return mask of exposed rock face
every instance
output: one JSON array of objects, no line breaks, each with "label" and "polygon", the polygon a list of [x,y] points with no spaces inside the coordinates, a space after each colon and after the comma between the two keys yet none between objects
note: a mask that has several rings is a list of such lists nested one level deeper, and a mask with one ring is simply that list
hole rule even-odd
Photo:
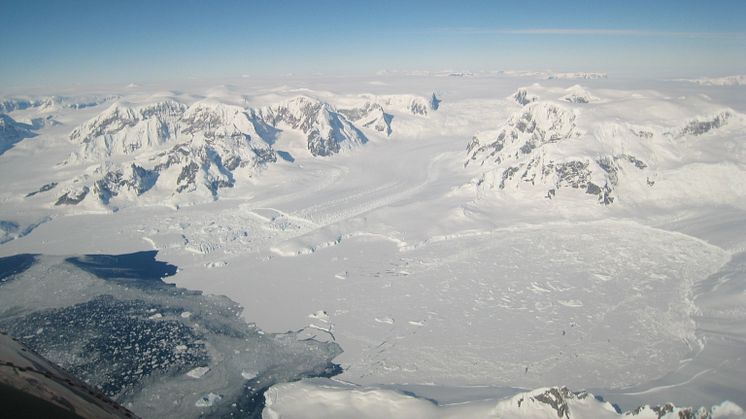
[{"label": "exposed rock face", "polygon": [[363,95],[365,102],[353,108],[340,109],[339,113],[343,114],[345,117],[359,127],[371,128],[388,136],[394,132],[391,125],[394,115],[388,111],[405,113],[420,117],[427,117],[429,112],[438,110],[442,101],[434,92],[432,95],[428,98],[412,95],[387,95],[381,96]]},{"label": "exposed rock face", "polygon": [[539,97],[536,95],[528,93],[527,88],[521,88],[516,91],[510,98],[522,106],[524,106],[539,100]]},{"label": "exposed rock face", "polygon": [[342,114],[334,109],[331,105],[306,96],[299,96],[281,104],[260,109],[257,114],[261,120],[274,127],[285,126],[302,131],[307,137],[307,148],[313,156],[329,156],[337,153],[344,147],[348,148],[354,145],[367,143],[367,137]]},{"label": "exposed rock face", "polygon": [[0,114],[0,156],[6,151],[11,148],[17,143],[26,138],[30,138],[36,135],[33,131],[34,127],[30,125],[18,122],[9,116],[4,114]]},{"label": "exposed rock face", "polygon": [[199,167],[196,163],[191,162],[183,167],[177,179],[177,187],[176,191],[180,193],[186,190],[196,190],[196,177]]},{"label": "exposed rock face", "polygon": [[436,111],[438,110],[442,101],[436,94],[437,93],[433,93],[431,97],[430,104],[431,109],[435,110]]},{"label": "exposed rock face", "polygon": [[186,106],[174,101],[164,101],[141,106],[132,106],[116,103],[94,118],[74,129],[70,135],[70,140],[84,145],[81,158],[88,159],[106,157],[117,154],[131,154],[145,148],[153,148],[164,144],[168,141],[178,140],[180,132],[178,122],[186,110]]},{"label": "exposed rock face", "polygon": [[499,417],[527,417],[572,419],[576,418],[574,411],[578,410],[582,412],[596,412],[597,417],[615,417],[619,414],[610,403],[596,399],[592,394],[585,392],[572,392],[565,386],[561,387],[542,388],[519,394],[498,403],[493,412]]},{"label": "exposed rock face", "polygon": [[[721,405],[710,408],[702,407],[698,408],[686,407],[679,408],[671,403],[655,406],[644,405],[623,414],[625,417],[645,419],[710,419],[714,417],[731,418],[743,417],[743,410],[735,404],[727,402]],[[723,413],[716,416],[716,413]]]},{"label": "exposed rock face", "polygon": [[481,159],[483,164],[490,159],[499,164],[508,159],[519,159],[519,155],[528,154],[541,145],[579,137],[580,133],[575,124],[575,116],[571,111],[549,103],[538,103],[526,107],[518,113],[514,114],[500,130],[494,139],[482,139],[478,136],[474,136],[467,149],[471,160]]},{"label": "exposed rock face", "polygon": [[567,89],[567,94],[560,99],[571,103],[580,104],[587,104],[599,100],[593,96],[585,89],[579,85],[575,85]]},{"label": "exposed rock face", "polygon": [[441,102],[434,94],[430,99],[420,96],[403,94],[403,95],[372,96],[370,100],[380,105],[385,109],[394,110],[418,116],[427,116],[430,110],[436,111],[439,107]]},{"label": "exposed rock face", "polygon": [[57,182],[50,182],[40,187],[38,190],[29,193],[24,197],[28,198],[32,197],[40,193],[46,192],[51,190],[55,188],[58,184]]},{"label": "exposed rock face", "polygon": [[499,402],[491,413],[498,417],[519,417],[571,419],[598,418],[609,418],[668,419],[710,419],[714,413],[723,413],[722,417],[735,418],[744,412],[737,406],[729,402],[710,408],[701,407],[697,409],[689,407],[679,408],[670,403],[659,406],[650,406],[646,405],[630,411],[622,412],[608,402],[587,392],[573,392],[565,387],[549,387],[518,394],[508,399]]},{"label": "exposed rock face", "polygon": [[[72,154],[63,164],[86,162],[100,163],[100,167],[80,178],[70,186],[75,193],[66,190],[58,199],[60,205],[75,205],[88,196],[95,196],[106,206],[116,197],[133,199],[155,188],[175,195],[202,190],[214,199],[218,198],[220,189],[234,186],[239,172],[248,177],[266,165],[277,161],[277,155],[273,147],[279,133],[285,130],[297,130],[305,135],[308,152],[315,157],[327,157],[365,143],[369,140],[359,127],[375,130],[387,136],[391,135],[393,115],[386,112],[384,106],[415,115],[426,116],[429,109],[436,109],[441,101],[434,95],[430,98],[409,95],[375,96],[362,96],[365,101],[355,107],[339,110],[330,104],[308,96],[298,96],[278,104],[258,109],[245,108],[209,100],[199,101],[189,106],[170,99],[136,105],[122,102],[116,103],[72,131],[69,137],[72,142],[80,144],[80,150]],[[85,195],[81,193],[79,181],[89,188]]]},{"label": "exposed rock face", "polygon": [[357,108],[340,110],[338,111],[342,114],[349,120],[359,126],[371,128],[388,136],[392,134],[391,122],[393,119],[393,115],[386,113],[381,105],[371,102],[366,102],[365,104]]},{"label": "exposed rock face", "polygon": [[107,172],[105,176],[94,183],[94,192],[101,200],[104,204],[108,204],[111,198],[117,196],[121,192],[125,190],[130,191],[138,196],[150,190],[155,184],[158,178],[159,172],[154,170],[148,170],[133,163],[127,170],[120,169]]},{"label": "exposed rock face", "polygon": [[[118,161],[131,159],[125,163],[106,164],[108,168],[99,170],[100,176],[90,185],[94,193],[105,206],[114,198],[125,192],[131,197],[140,196],[159,184],[163,177],[167,178],[163,186],[177,194],[205,189],[213,198],[217,197],[219,188],[232,187],[235,182],[234,171],[244,169],[250,172],[276,160],[275,154],[270,144],[261,137],[257,128],[265,131],[269,129],[255,114],[240,107],[207,101],[198,102],[188,107],[175,101],[163,101],[141,106],[114,105],[101,114],[74,130],[70,136],[71,140],[83,144],[77,159],[92,161]],[[78,200],[62,199],[65,204],[79,203],[85,196]]]},{"label": "exposed rock face", "polygon": [[57,200],[55,204],[56,206],[65,205],[76,205],[83,201],[91,190],[88,186],[82,186],[77,188],[70,190],[66,192]]},{"label": "exposed rock face", "polygon": [[705,120],[700,120],[698,119],[690,121],[678,134],[679,137],[690,135],[695,136],[700,136],[719,128],[724,127],[733,116],[729,111],[723,111]]}]

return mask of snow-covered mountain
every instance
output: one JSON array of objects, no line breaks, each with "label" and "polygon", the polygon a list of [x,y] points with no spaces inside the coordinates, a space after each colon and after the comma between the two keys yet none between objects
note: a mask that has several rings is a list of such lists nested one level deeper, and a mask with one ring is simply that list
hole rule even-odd
[{"label": "snow-covered mountain", "polygon": [[[619,109],[615,103],[614,113],[608,114],[594,107],[600,100],[583,87],[576,85],[562,91],[543,90],[553,99],[541,100],[536,92],[541,86],[520,89],[508,99],[523,105],[495,130],[477,133],[468,144],[465,167],[479,166],[482,172],[473,182],[478,188],[498,190],[510,195],[522,192],[551,199],[569,189],[580,191],[606,205],[613,203],[619,186],[624,183],[624,189],[635,189],[637,194],[654,196],[662,191],[655,186],[656,180],[677,165],[686,165],[698,155],[716,153],[715,149],[723,146],[716,134],[730,125],[743,126],[743,117],[728,109],[716,111],[709,115],[688,119],[672,120],[663,114],[643,125],[620,120],[620,111],[634,113],[634,108]],[[714,143],[709,146],[700,141],[694,141],[694,137],[703,137]],[[678,114],[685,110],[668,105]]]},{"label": "snow-covered mountain", "polygon": [[143,194],[157,185],[163,190],[175,194],[203,190],[215,199],[220,188],[233,187],[237,172],[242,171],[251,176],[257,168],[277,160],[271,145],[256,130],[267,130],[253,113],[240,107],[207,100],[187,106],[171,99],[143,105],[115,104],[74,130],[70,135],[71,141],[81,144],[81,150],[66,160],[67,165],[79,162],[104,162],[90,175],[84,175],[69,183],[67,191],[57,200],[56,205],[79,204],[91,191],[105,205],[114,197],[124,195],[134,198]]},{"label": "snow-covered mountain", "polygon": [[[588,194],[596,196],[599,201],[606,204],[613,202],[612,191],[617,179],[613,174],[619,169],[617,162],[622,161],[637,162],[635,156],[617,156],[609,155],[594,159],[583,156],[563,155],[562,150],[567,144],[580,141],[585,133],[576,125],[576,115],[572,110],[549,102],[530,103],[509,118],[496,134],[474,136],[467,148],[469,158],[465,165],[475,162],[490,168],[477,182],[503,189],[516,189],[526,184],[532,187],[540,185],[546,189],[546,197],[551,198],[562,188],[571,188],[583,190]],[[641,161],[638,166],[642,168],[647,167]]]},{"label": "snow-covered mountain", "polygon": [[257,116],[264,122],[271,126],[281,128],[289,128],[301,131],[306,136],[308,149],[313,156],[327,156],[338,153],[343,149],[366,143],[368,139],[362,131],[354,125],[342,114],[338,112],[332,105],[307,96],[298,96],[280,104],[266,107],[257,110]]},{"label": "snow-covered mountain", "polygon": [[[575,85],[565,89],[563,96],[559,97],[559,100],[576,104],[587,104],[593,102],[598,101],[598,98],[592,96],[588,90],[579,85]],[[520,105],[524,106],[537,101],[541,99],[539,95],[534,92],[542,89],[542,86],[538,84],[531,85],[533,86],[520,88],[507,99],[514,101]]]},{"label": "snow-covered mountain", "polygon": [[12,147],[21,140],[37,135],[33,132],[34,126],[18,122],[9,116],[5,114],[0,113],[0,155]]},{"label": "snow-covered mountain", "polygon": [[575,85],[567,89],[567,94],[561,97],[561,101],[562,100],[572,103],[579,104],[586,104],[597,101],[598,99],[590,94],[591,93],[580,85]]},{"label": "snow-covered mountain", "polygon": [[595,80],[604,79],[608,78],[607,73],[597,72],[553,72],[549,74],[545,77],[549,80],[556,79],[572,79]]},{"label": "snow-covered mountain", "polygon": [[356,125],[371,128],[388,136],[392,135],[391,123],[394,115],[386,113],[380,104],[372,102],[365,102],[362,106],[349,109],[341,109],[338,111],[346,117]]},{"label": "snow-covered mountain", "polygon": [[425,116],[432,110],[437,110],[441,101],[434,93],[429,99],[421,96],[401,94],[403,95],[391,95],[373,96],[372,99],[377,103],[387,109],[394,110],[405,113],[409,113],[413,115],[418,115]]},{"label": "snow-covered mountain", "polygon": [[233,187],[240,176],[253,177],[262,167],[277,161],[273,146],[283,131],[293,131],[302,134],[311,157],[327,157],[362,145],[370,141],[364,130],[389,136],[393,134],[392,121],[395,116],[384,109],[416,116],[426,116],[428,112],[437,109],[440,101],[434,94],[431,99],[413,95],[367,96],[339,109],[327,102],[308,96],[295,96],[275,104],[257,108],[247,108],[205,98],[189,105],[170,98],[154,100],[136,104],[119,101],[72,130],[69,136],[70,141],[81,146],[61,164],[66,167],[86,166],[75,178],[62,183],[55,205],[78,205],[93,195],[92,205],[109,205],[113,199],[134,201],[151,190],[160,190],[160,194],[173,197],[189,192],[201,192],[189,199],[217,199],[221,188]]},{"label": "snow-covered mountain", "polygon": [[665,134],[672,135],[678,138],[689,136],[700,136],[708,133],[712,131],[726,126],[731,119],[735,116],[731,111],[725,110],[708,117],[689,120],[682,128],[673,130]]},{"label": "snow-covered mountain", "polygon": [[704,86],[742,86],[746,85],[746,75],[730,75],[732,76],[716,77],[714,78],[710,77],[706,77],[694,79],[680,79],[676,81],[681,81],[693,83]]},{"label": "snow-covered mountain", "polygon": [[583,80],[593,80],[608,79],[608,73],[596,72],[569,72],[541,71],[506,70],[504,70],[499,73],[501,74],[509,76],[540,78],[546,80],[570,80],[574,79]]},{"label": "snow-covered mountain", "polygon": [[540,99],[539,96],[528,92],[527,88],[519,88],[510,98],[520,105],[524,106],[537,101]]},{"label": "snow-covered mountain", "polygon": [[565,387],[548,387],[522,392],[494,402],[455,403],[444,406],[423,398],[387,389],[347,386],[334,383],[323,384],[301,381],[294,383],[285,383],[274,386],[265,395],[266,400],[265,417],[320,417],[324,416],[368,418],[387,417],[432,418],[450,418],[455,417],[474,418],[571,419],[615,419],[619,418],[650,419],[708,419],[712,418],[733,419],[740,418],[744,413],[740,406],[728,401],[711,407],[677,407],[670,403],[655,406],[645,405],[623,412],[610,403],[588,392],[574,392]]},{"label": "snow-covered mountain", "polygon": [[11,97],[0,99],[0,113],[8,113],[21,110],[32,109],[36,109],[40,112],[52,112],[61,109],[83,109],[96,106],[109,101],[115,100],[118,96],[112,95],[106,96],[84,96],[78,97],[56,96],[49,96],[29,98],[30,97]]},{"label": "snow-covered mountain", "polygon": [[187,107],[174,101],[164,101],[140,106],[136,106],[120,103],[116,103],[95,117],[73,130],[69,140],[84,145],[78,158],[88,160],[103,158],[119,154],[131,154],[144,149],[151,149],[162,145],[169,141],[177,141],[181,133],[176,124],[184,115]]},{"label": "snow-covered mountain", "polygon": [[669,403],[658,406],[643,405],[631,411],[621,412],[610,403],[599,398],[588,392],[574,392],[565,387],[551,387],[538,389],[518,394],[498,402],[491,414],[499,418],[553,418],[578,419],[626,418],[649,419],[677,418],[706,419],[711,418],[714,413],[722,414],[722,417],[737,417],[742,411],[738,406],[728,403],[710,408],[693,408],[689,407],[681,408]]},{"label": "snow-covered mountain", "polygon": [[[133,96],[134,102],[119,100],[73,129],[68,138],[80,147],[63,162],[68,179],[53,179],[58,184],[52,204],[77,205],[85,201],[98,206],[124,201],[163,202],[156,196],[183,201],[218,199],[220,189],[233,187],[243,177],[253,177],[266,165],[277,162],[275,148],[282,150],[290,138],[283,133],[297,133],[309,157],[323,158],[364,145],[371,139],[429,131],[434,120],[456,126],[461,122],[434,117],[441,98],[407,94],[336,96],[324,93],[317,97],[305,95],[270,97],[258,108],[219,99],[184,100],[177,95],[161,94],[146,98]],[[508,97],[506,107],[515,109],[492,129],[478,131],[467,146],[466,168],[478,170],[472,183],[480,190],[492,190],[501,196],[529,196],[552,199],[558,197],[591,198],[608,206],[623,194],[636,200],[666,195],[692,175],[676,175],[675,170],[703,170],[699,156],[706,155],[706,163],[714,168],[717,151],[738,145],[716,140],[723,132],[735,134],[745,119],[737,111],[703,102],[701,114],[691,114],[689,105],[677,104],[673,100],[635,93],[621,101],[617,93],[606,91],[592,92],[585,86],[546,87],[537,83],[518,89]],[[33,118],[34,125],[20,124],[7,116],[3,118],[3,142],[9,144],[32,135],[34,130],[57,125],[57,113],[49,113],[43,118]],[[42,101],[15,100],[5,104],[16,109],[41,105]],[[48,103],[79,103],[70,99],[50,97]],[[640,116],[636,103],[649,107],[653,112]],[[726,177],[724,170],[737,170],[737,166],[720,166],[721,176]],[[190,198],[176,198],[192,191],[198,193]]]}]

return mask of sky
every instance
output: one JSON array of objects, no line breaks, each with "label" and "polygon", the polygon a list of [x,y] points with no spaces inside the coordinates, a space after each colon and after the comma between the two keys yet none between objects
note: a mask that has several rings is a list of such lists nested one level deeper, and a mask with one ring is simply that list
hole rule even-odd
[{"label": "sky", "polygon": [[336,75],[372,74],[382,70],[456,70],[461,71],[516,70],[598,71],[638,76],[710,76],[746,73],[746,0],[548,1],[452,0],[408,1],[254,0],[232,1],[153,0],[149,1],[79,0],[0,0],[0,88],[51,86],[250,76],[254,77],[321,74]]}]

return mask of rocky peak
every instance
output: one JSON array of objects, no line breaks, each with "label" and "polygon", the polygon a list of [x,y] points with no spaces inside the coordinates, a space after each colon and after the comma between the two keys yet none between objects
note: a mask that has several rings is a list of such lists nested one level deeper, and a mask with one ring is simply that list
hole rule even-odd
[{"label": "rocky peak", "polygon": [[341,109],[338,111],[355,124],[362,127],[371,128],[388,136],[392,134],[391,122],[393,119],[393,115],[386,113],[381,105],[373,102],[366,102],[359,107],[348,109]]},{"label": "rocky peak", "polygon": [[524,188],[538,188],[546,199],[554,199],[562,188],[581,190],[604,205],[612,204],[615,200],[613,193],[622,173],[633,173],[646,170],[647,164],[633,155],[622,153],[616,154],[610,147],[605,151],[594,150],[587,153],[577,152],[570,154],[564,151],[569,148],[581,150],[585,147],[597,146],[597,142],[576,126],[576,117],[572,110],[559,105],[545,102],[536,102],[525,106],[510,117],[502,127],[493,133],[476,134],[467,147],[468,158],[465,164],[478,163],[485,171],[474,181],[480,188],[494,188],[500,190],[508,190]]},{"label": "rocky peak", "polygon": [[682,128],[678,134],[678,137],[689,136],[687,135],[696,136],[700,136],[719,128],[723,127],[735,116],[729,111],[722,111],[706,119],[697,119],[691,120]]},{"label": "rocky peak", "polygon": [[404,94],[398,95],[375,96],[370,99],[379,104],[385,108],[418,116],[427,116],[430,110],[436,110],[440,107],[441,100],[434,94],[429,99],[421,96]]},{"label": "rocky peak", "polygon": [[264,108],[257,112],[258,116],[265,122],[274,127],[286,126],[292,129],[300,130],[307,136],[307,147],[313,156],[329,156],[338,152],[344,147],[350,148],[354,145],[367,143],[367,137],[342,114],[329,104],[306,96],[298,96],[281,104]]},{"label": "rocky peak", "polygon": [[508,98],[523,106],[539,101],[539,96],[529,93],[526,88],[520,88],[512,95]]},{"label": "rocky peak", "polygon": [[527,105],[520,111],[512,115],[500,129],[494,138],[483,138],[478,135],[473,138],[467,149],[471,160],[482,159],[482,164],[492,157],[497,164],[508,158],[519,159],[521,155],[531,154],[532,150],[542,145],[580,137],[580,133],[575,124],[575,116],[571,110],[546,102],[538,102]]},{"label": "rocky peak", "polygon": [[37,134],[33,132],[34,126],[18,122],[8,115],[0,113],[0,155],[12,147],[17,143],[26,138],[34,137]]},{"label": "rocky peak", "polygon": [[556,387],[542,388],[517,394],[507,399],[499,401],[491,413],[497,417],[512,418],[581,419],[595,418],[680,419],[708,419],[713,417],[734,418],[743,414],[742,409],[733,403],[728,402],[708,408],[703,407],[697,408],[679,408],[670,403],[657,406],[642,406],[630,411],[623,412],[615,406],[599,397],[585,391],[574,392],[564,387]]},{"label": "rocky peak", "polygon": [[579,85],[575,85],[567,89],[567,94],[561,97],[561,101],[562,100],[572,103],[579,104],[586,104],[597,101],[598,99],[592,96],[586,89]]},{"label": "rocky peak", "polygon": [[70,140],[84,145],[80,155],[82,159],[97,159],[117,154],[130,154],[142,149],[157,147],[173,139],[178,132],[178,121],[186,110],[186,106],[174,101],[169,100],[138,106],[116,103],[95,117],[74,129],[70,135]]},{"label": "rocky peak", "polygon": [[195,135],[201,135],[208,139],[223,138],[239,138],[246,137],[250,139],[261,140],[262,138],[257,134],[250,115],[245,109],[238,106],[209,102],[197,102],[186,110],[178,123],[182,134]]}]

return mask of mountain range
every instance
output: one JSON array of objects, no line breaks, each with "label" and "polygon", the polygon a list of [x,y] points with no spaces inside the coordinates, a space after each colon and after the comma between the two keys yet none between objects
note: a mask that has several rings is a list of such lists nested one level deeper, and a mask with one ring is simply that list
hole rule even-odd
[{"label": "mountain range", "polygon": [[[331,104],[309,96],[297,96],[273,105],[256,108],[248,108],[207,99],[187,105],[172,99],[160,100],[139,104],[117,101],[100,113],[72,130],[68,140],[80,147],[61,163],[61,167],[84,166],[86,170],[65,182],[61,182],[54,202],[56,206],[78,205],[94,196],[93,203],[107,206],[115,199],[134,200],[156,187],[172,196],[192,192],[209,199],[218,199],[220,189],[233,187],[239,178],[255,176],[262,168],[277,161],[276,144],[281,133],[287,131],[299,133],[304,137],[307,151],[312,157],[323,158],[366,144],[371,132],[387,137],[393,133],[392,123],[394,116],[386,108],[423,118],[438,108],[439,100],[434,94],[429,98],[408,95],[376,96],[367,95],[360,98],[358,105],[338,109]],[[9,143],[33,134],[31,127],[13,122],[4,138]],[[45,185],[29,196],[53,189]]]}]

